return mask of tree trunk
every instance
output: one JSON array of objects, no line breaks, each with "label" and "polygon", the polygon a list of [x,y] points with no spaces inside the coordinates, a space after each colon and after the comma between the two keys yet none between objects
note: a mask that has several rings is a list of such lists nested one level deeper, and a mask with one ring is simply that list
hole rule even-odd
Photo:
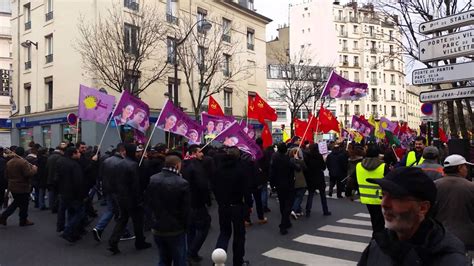
[{"label": "tree trunk", "polygon": [[466,98],[465,101],[471,124],[471,132],[474,136],[474,115],[470,101],[470,99],[468,98]]},{"label": "tree trunk", "polygon": [[293,119],[291,119],[290,126],[290,137],[293,137],[294,135],[294,123]]},{"label": "tree trunk", "polygon": [[447,101],[447,113],[450,132],[451,137],[457,139],[458,137],[458,131],[456,126],[454,110],[454,102],[452,101]]},{"label": "tree trunk", "polygon": [[463,139],[468,139],[468,134],[466,125],[465,120],[463,109],[462,100],[456,100],[457,114],[458,117],[461,134]]}]

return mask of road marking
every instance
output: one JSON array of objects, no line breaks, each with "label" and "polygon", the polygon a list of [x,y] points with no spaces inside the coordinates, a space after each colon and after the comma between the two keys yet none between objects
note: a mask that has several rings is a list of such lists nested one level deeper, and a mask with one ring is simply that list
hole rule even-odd
[{"label": "road marking", "polygon": [[365,221],[353,219],[349,219],[345,218],[337,221],[338,223],[342,223],[355,225],[359,225],[370,226],[372,225],[370,221]]},{"label": "road marking", "polygon": [[330,225],[326,225],[320,228],[317,230],[321,231],[337,233],[367,237],[372,237],[372,230],[360,229],[353,228],[349,227],[335,226]]},{"label": "road marking", "polygon": [[358,213],[356,214],[353,215],[357,217],[370,218],[370,214],[364,213]]},{"label": "road marking", "polygon": [[339,239],[329,238],[316,236],[304,234],[304,235],[298,237],[294,239],[294,241],[307,244],[320,246],[334,248],[356,252],[360,252],[364,251],[368,244],[369,243],[364,243],[360,242],[343,240]]},{"label": "road marking", "polygon": [[350,265],[352,266],[356,264],[356,261],[344,260],[331,257],[318,255],[294,250],[277,247],[263,254],[265,256],[276,259],[307,265],[326,265],[343,266]]}]

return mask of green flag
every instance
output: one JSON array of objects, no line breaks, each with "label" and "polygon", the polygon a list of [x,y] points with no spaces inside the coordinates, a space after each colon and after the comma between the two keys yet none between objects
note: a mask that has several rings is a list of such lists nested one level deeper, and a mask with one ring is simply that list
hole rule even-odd
[{"label": "green flag", "polygon": [[400,144],[400,140],[394,135],[393,134],[393,133],[387,130],[385,130],[385,134],[387,139],[388,140],[390,145],[394,145],[399,146]]}]

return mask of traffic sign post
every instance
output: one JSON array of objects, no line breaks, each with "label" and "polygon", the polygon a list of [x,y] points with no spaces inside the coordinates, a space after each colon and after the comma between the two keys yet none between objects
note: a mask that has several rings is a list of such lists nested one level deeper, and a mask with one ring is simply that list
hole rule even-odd
[{"label": "traffic sign post", "polygon": [[419,69],[412,71],[412,81],[413,85],[420,85],[433,84],[448,83],[465,80],[474,79],[474,61],[464,63],[452,64],[430,68]]},{"label": "traffic sign post", "polygon": [[474,53],[474,29],[470,29],[472,30],[468,30],[446,35],[425,40],[419,43],[419,57],[420,61],[425,62],[430,62],[439,60],[448,59],[469,55]]},{"label": "traffic sign post", "polygon": [[450,29],[474,24],[474,10],[468,10],[470,11],[463,12],[446,17],[426,22],[419,25],[419,32],[423,34],[428,34]]}]

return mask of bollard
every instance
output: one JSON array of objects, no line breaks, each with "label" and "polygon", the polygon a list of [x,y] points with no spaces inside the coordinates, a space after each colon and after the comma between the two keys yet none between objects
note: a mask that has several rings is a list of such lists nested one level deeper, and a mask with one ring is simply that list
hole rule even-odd
[{"label": "bollard", "polygon": [[212,260],[213,261],[215,266],[225,266],[225,264],[227,257],[226,251],[220,248],[218,248],[214,250],[211,256]]}]

